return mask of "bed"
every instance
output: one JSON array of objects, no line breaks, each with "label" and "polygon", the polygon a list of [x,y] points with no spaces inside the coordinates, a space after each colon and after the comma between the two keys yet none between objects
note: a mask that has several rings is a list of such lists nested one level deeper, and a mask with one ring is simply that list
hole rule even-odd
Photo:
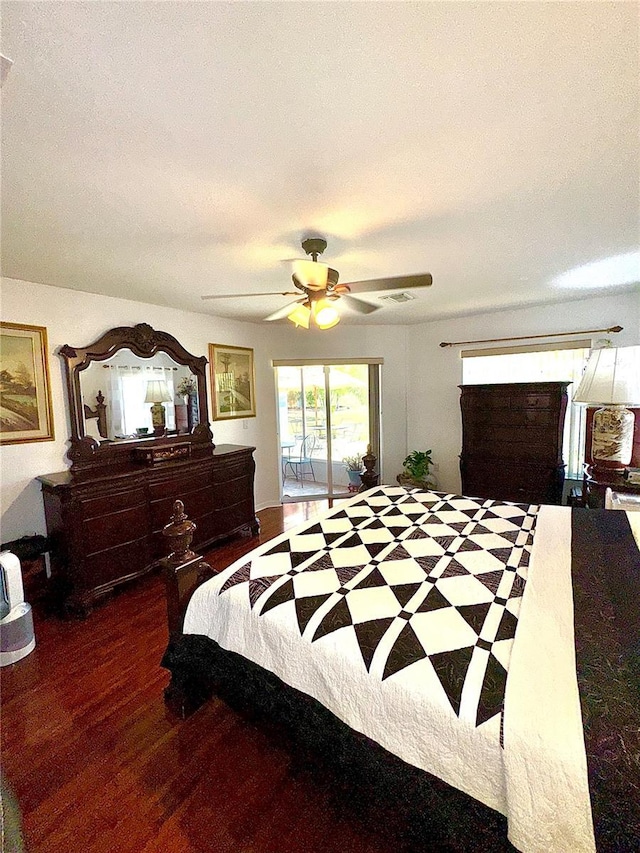
[{"label": "bed", "polygon": [[194,706],[215,692],[243,710],[251,708],[284,721],[301,750],[318,746],[348,773],[359,772],[367,787],[397,796],[395,811],[406,808],[435,849],[575,853],[640,850],[640,513],[517,504],[401,487],[382,486],[360,493],[319,517],[262,545],[199,586],[207,570],[184,545],[167,563],[171,638],[162,662],[172,675],[167,697]]}]

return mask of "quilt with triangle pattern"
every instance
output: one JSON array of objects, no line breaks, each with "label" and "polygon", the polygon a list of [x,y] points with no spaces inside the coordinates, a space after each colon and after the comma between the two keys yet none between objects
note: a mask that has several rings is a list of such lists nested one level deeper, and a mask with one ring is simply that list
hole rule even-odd
[{"label": "quilt with triangle pattern", "polygon": [[327,517],[284,539],[236,568],[219,588],[220,597],[239,587],[249,607],[261,618],[286,604],[291,627],[312,646],[331,633],[347,635],[361,655],[360,667],[383,682],[421,661],[428,661],[454,714],[479,725],[502,713],[511,645],[515,635],[539,507],[400,488],[378,488]]},{"label": "quilt with triangle pattern", "polygon": [[[507,816],[510,842],[520,851],[596,853],[589,782],[580,691],[586,682],[601,706],[609,707],[612,692],[595,684],[593,672],[576,670],[576,647],[581,648],[576,626],[583,626],[575,607],[576,596],[589,599],[587,575],[602,579],[604,562],[618,562],[622,539],[615,528],[611,535],[611,558],[599,558],[602,536],[575,538],[570,507],[518,504],[384,485],[354,496],[314,519],[259,546],[195,590],[185,614],[183,633],[207,636],[223,650],[238,654],[276,675],[281,682],[313,697],[344,723],[404,761],[439,778]],[[631,597],[640,564],[634,539],[629,564]],[[594,510],[573,510],[587,514],[584,523],[597,521]],[[610,620],[611,605],[603,604],[602,619]],[[598,723],[590,744],[603,733]],[[617,669],[615,654],[606,671]],[[595,597],[593,613],[602,607]]]},{"label": "quilt with triangle pattern", "polygon": [[362,733],[408,763],[434,775],[502,813],[509,814],[505,772],[505,700],[510,661],[542,508],[397,486],[380,486],[352,497],[317,518],[263,544],[196,590],[187,610],[183,632],[208,636],[223,649],[242,655],[318,701],[356,732]]}]

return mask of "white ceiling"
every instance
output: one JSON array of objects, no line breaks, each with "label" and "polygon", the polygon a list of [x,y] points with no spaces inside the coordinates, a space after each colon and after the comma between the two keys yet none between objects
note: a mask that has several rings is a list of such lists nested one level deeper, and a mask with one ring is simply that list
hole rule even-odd
[{"label": "white ceiling", "polygon": [[[4,2],[2,12],[2,53],[14,60],[2,92],[2,251],[4,276],[256,321],[288,302],[281,296],[202,302],[201,294],[290,290],[290,268],[282,259],[303,256],[299,240],[310,231],[324,235],[330,243],[323,258],[340,271],[341,282],[430,271],[435,283],[405,305],[388,304],[371,316],[348,315],[349,323],[407,323],[510,306],[563,300],[637,286],[639,279],[639,102],[638,3],[624,2],[65,2]],[[595,262],[605,262],[567,279],[563,274]]]}]

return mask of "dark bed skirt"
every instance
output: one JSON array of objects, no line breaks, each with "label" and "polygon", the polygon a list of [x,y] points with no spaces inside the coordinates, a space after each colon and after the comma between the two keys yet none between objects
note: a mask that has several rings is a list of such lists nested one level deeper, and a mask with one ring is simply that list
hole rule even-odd
[{"label": "dark bed skirt", "polygon": [[507,823],[505,817],[438,779],[402,761],[365,736],[352,730],[316,700],[286,685],[273,674],[235,653],[226,651],[209,638],[197,635],[184,635],[171,640],[161,663],[172,673],[170,691],[196,706],[216,694],[237,712],[255,721],[289,751],[296,765],[310,766],[321,782],[329,783],[336,807],[390,838],[398,852],[425,853],[500,853],[517,850],[507,841]]}]

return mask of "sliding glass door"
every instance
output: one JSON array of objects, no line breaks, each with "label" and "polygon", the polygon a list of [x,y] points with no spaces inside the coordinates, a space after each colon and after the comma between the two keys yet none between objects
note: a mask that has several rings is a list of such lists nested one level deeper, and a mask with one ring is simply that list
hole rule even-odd
[{"label": "sliding glass door", "polygon": [[358,461],[371,444],[374,453],[378,456],[379,414],[379,363],[318,363],[292,364],[275,362],[278,400],[278,420],[281,463],[282,500],[289,501],[347,495],[358,488],[360,478],[349,476],[349,464],[356,472],[360,470]]}]

